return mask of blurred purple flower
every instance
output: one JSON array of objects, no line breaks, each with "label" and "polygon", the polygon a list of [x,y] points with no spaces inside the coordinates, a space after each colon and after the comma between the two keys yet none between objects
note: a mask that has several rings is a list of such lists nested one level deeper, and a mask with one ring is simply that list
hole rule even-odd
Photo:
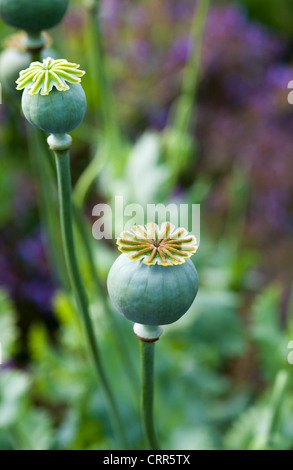
[{"label": "blurred purple flower", "polygon": [[22,293],[23,296],[33,302],[42,311],[49,311],[52,307],[52,302],[54,294],[54,288],[50,279],[35,278],[35,279],[29,280],[23,284]]},{"label": "blurred purple flower", "polygon": [[17,363],[15,359],[10,359],[6,361],[1,364],[1,371],[14,369],[17,365]]},{"label": "blurred purple flower", "polygon": [[45,251],[45,239],[39,230],[35,235],[21,240],[12,251],[10,246],[11,240],[5,238],[0,241],[3,249],[0,258],[0,285],[7,289],[12,296],[20,302],[31,302],[39,310],[43,312],[51,312],[51,305],[55,290],[55,286],[51,276]]},{"label": "blurred purple flower", "polygon": [[[2,286],[6,288],[11,292],[12,289],[13,291],[13,286],[16,286],[18,279],[17,275],[13,272],[13,269],[12,264],[9,260],[10,256],[8,251],[5,257],[4,253],[0,253],[0,286]],[[3,247],[4,246],[3,242],[0,237],[1,246]]]},{"label": "blurred purple flower", "polygon": [[143,39],[139,39],[133,44],[132,51],[132,57],[137,61],[142,63],[148,60],[150,52],[148,42]]},{"label": "blurred purple flower", "polygon": [[101,17],[104,23],[105,22],[110,23],[113,27],[118,25],[118,20],[120,12],[120,0],[102,0],[101,3]]},{"label": "blurred purple flower", "polygon": [[268,223],[270,226],[280,229],[288,229],[290,226],[290,222],[288,218],[288,214],[286,210],[286,207],[290,201],[290,196],[288,190],[282,188],[273,188],[269,191],[267,200],[266,209],[266,215]]},{"label": "blurred purple flower", "polygon": [[41,232],[32,237],[27,238],[19,242],[18,251],[20,258],[25,265],[30,267],[30,269],[36,269],[43,275],[49,275],[49,270],[47,262],[47,258],[45,250],[46,244],[46,240],[45,235]]},{"label": "blurred purple flower", "polygon": [[163,130],[165,127],[167,123],[168,115],[168,111],[165,109],[154,109],[151,111],[149,111],[149,117],[150,123],[152,127],[158,130]]},{"label": "blurred purple flower", "polygon": [[194,46],[191,39],[190,35],[186,35],[175,39],[175,40],[171,48],[169,53],[170,57],[174,62],[184,64],[186,63],[190,56]]},{"label": "blurred purple flower", "polygon": [[85,11],[83,7],[79,5],[75,5],[68,9],[68,11],[63,20],[63,24],[66,30],[66,33],[73,36],[81,36],[83,32],[83,28],[85,23],[86,17]]}]

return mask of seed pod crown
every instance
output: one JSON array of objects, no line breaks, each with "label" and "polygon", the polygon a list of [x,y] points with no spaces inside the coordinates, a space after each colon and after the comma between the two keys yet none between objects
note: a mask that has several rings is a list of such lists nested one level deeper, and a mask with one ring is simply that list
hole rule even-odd
[{"label": "seed pod crown", "polygon": [[156,264],[166,266],[181,264],[195,253],[198,247],[195,237],[189,234],[185,228],[181,227],[177,229],[170,222],[166,222],[161,225],[161,229],[156,223],[149,223],[144,227],[140,225],[134,226],[131,231],[126,231],[122,232],[121,237],[117,240],[118,248],[122,253],[127,253],[130,259],[141,261],[145,264],[152,265]]},{"label": "seed pod crown", "polygon": [[50,56],[41,62],[32,62],[28,68],[20,72],[18,80],[16,81],[17,85],[17,90],[27,89],[30,95],[39,94],[44,95],[48,95],[54,86],[59,91],[64,91],[69,90],[70,86],[67,83],[81,83],[81,77],[86,73],[78,68],[81,67],[77,64],[68,62],[66,59],[53,60]]},{"label": "seed pod crown", "polygon": [[86,109],[86,97],[83,89],[80,83],[81,77],[86,73],[79,69],[79,64],[71,63],[64,59],[53,60],[49,57],[41,62],[35,62],[31,63],[30,67],[20,72],[18,80],[16,81],[18,90],[24,90],[22,98],[22,108],[25,116],[30,123],[51,134],[62,134],[67,133],[76,128],[83,119]]},{"label": "seed pod crown", "polygon": [[122,253],[113,264],[110,270],[107,281],[108,293],[117,310],[129,320],[144,325],[163,325],[175,322],[189,309],[197,293],[198,287],[198,278],[196,268],[189,258],[198,249],[195,237],[188,234],[187,230],[180,228],[176,230],[172,224],[166,222],[159,228],[156,224],[152,223],[145,226],[135,226],[129,231],[124,231],[117,241],[118,247]]}]

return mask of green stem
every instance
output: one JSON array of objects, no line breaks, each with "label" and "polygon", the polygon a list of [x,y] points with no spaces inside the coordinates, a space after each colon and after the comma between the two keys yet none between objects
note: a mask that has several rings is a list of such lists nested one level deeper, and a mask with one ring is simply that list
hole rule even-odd
[{"label": "green stem", "polygon": [[39,211],[41,222],[48,239],[47,247],[49,260],[51,264],[51,268],[57,280],[60,281],[63,286],[68,286],[68,277],[65,271],[64,259],[61,250],[61,237],[56,228],[56,212],[51,210],[55,202],[52,196],[55,192],[55,188],[50,177],[46,160],[47,156],[42,145],[42,137],[39,130],[33,127],[28,130],[28,136],[29,152],[37,187],[39,207]]},{"label": "green stem", "polygon": [[193,44],[195,45],[193,53],[185,68],[183,78],[181,94],[177,103],[174,127],[180,132],[188,132],[193,111],[194,105],[194,100],[198,85],[202,52],[202,48],[206,21],[209,9],[210,0],[200,0],[195,12],[191,29],[191,39]]},{"label": "green stem", "polygon": [[92,159],[81,174],[75,186],[74,191],[74,202],[79,208],[82,207],[89,191],[105,164],[105,158],[102,157],[98,151],[97,151]]},{"label": "green stem", "polygon": [[107,71],[107,60],[104,51],[101,29],[100,16],[100,2],[95,0],[89,10],[89,24],[86,32],[87,36],[87,47],[89,64],[91,68],[92,86],[93,96],[96,102],[96,109],[100,109],[101,111],[103,130],[111,144],[117,146],[119,138],[119,127],[117,123],[110,82]]},{"label": "green stem", "polygon": [[140,339],[141,362],[142,374],[142,408],[143,420],[145,432],[147,438],[151,449],[154,450],[160,450],[160,449],[156,435],[154,423],[154,412],[153,408],[154,402],[154,360],[155,342],[147,342]]},{"label": "green stem", "polygon": [[86,197],[89,190],[97,178],[106,161],[107,162],[112,162],[112,170],[117,171],[121,170],[123,163],[123,158],[120,157],[123,146],[123,141],[117,117],[115,102],[112,91],[112,87],[107,68],[107,58],[104,50],[100,19],[100,2],[97,0],[93,0],[88,10],[86,30],[85,31],[85,50],[87,53],[87,58],[93,108],[95,113],[95,119],[98,126],[97,137],[97,148],[91,162],[84,171],[77,182],[75,192],[75,201],[81,206]]},{"label": "green stem", "polygon": [[26,32],[26,35],[24,39],[24,45],[27,51],[32,53],[32,59],[35,60],[39,60],[41,52],[41,50],[45,47],[46,43],[46,39],[42,32],[35,33],[31,32]]},{"label": "green stem", "polygon": [[269,407],[270,417],[270,424],[268,428],[266,439],[266,443],[269,445],[273,442],[275,435],[279,430],[281,420],[281,416],[284,406],[284,402],[286,397],[286,393],[289,381],[289,376],[288,371],[282,370],[278,372],[276,377],[272,393],[272,395]]},{"label": "green stem", "polygon": [[[43,136],[40,130],[34,127],[30,127],[27,132],[28,138],[29,153],[37,187],[40,219],[43,227],[47,236],[47,250],[51,269],[55,277],[64,287],[68,287],[68,277],[65,271],[64,259],[62,253],[60,233],[56,232],[56,216],[55,211],[52,211],[52,205],[55,203],[53,195],[55,194],[55,187],[52,183],[50,176],[50,171],[47,160],[48,155],[43,143]],[[41,61],[41,48],[35,51],[28,50],[31,54],[31,61]]]},{"label": "green stem", "polygon": [[96,289],[97,289],[105,311],[111,323],[111,328],[116,338],[117,347],[119,348],[125,369],[132,386],[132,389],[135,393],[138,383],[132,359],[124,340],[121,330],[105,295],[104,288],[96,268],[91,244],[88,238],[88,233],[85,227],[86,223],[78,209],[73,204],[73,211],[74,221],[81,239],[85,252],[89,266],[90,273]]},{"label": "green stem", "polygon": [[93,359],[96,371],[99,377],[107,399],[114,427],[117,434],[123,447],[127,447],[123,426],[112,390],[108,381],[101,359],[88,307],[88,302],[82,281],[77,261],[73,232],[72,213],[71,192],[71,180],[69,150],[54,152],[55,156],[57,172],[60,208],[60,216],[61,226],[65,256],[72,287],[78,307],[83,319],[89,349]]},{"label": "green stem", "polygon": [[[81,211],[81,208],[74,198],[72,207],[73,209],[73,216],[74,224],[80,237],[91,275],[95,290],[95,294],[102,302],[106,314],[111,323],[111,328],[116,338],[117,347],[120,349],[120,354],[127,375],[131,384],[131,389],[135,395],[138,382],[136,371],[132,359],[115,315],[114,315],[104,291],[104,287],[96,268],[92,246],[92,245],[89,239],[89,232],[86,226],[86,222]],[[54,161],[49,157],[54,156],[50,153],[46,156],[51,166],[51,177],[53,172],[55,172]]]}]

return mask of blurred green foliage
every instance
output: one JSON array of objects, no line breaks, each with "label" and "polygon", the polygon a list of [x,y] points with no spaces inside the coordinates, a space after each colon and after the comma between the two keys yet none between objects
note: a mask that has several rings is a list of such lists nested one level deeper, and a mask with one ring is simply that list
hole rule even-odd
[{"label": "blurred green foliage", "polygon": [[[169,326],[157,346],[157,406],[160,410],[159,433],[166,449],[261,449],[265,448],[282,449],[292,448],[293,432],[292,424],[293,406],[291,392],[290,367],[287,363],[288,338],[292,338],[292,311],[287,325],[277,326],[280,290],[276,285],[270,286],[256,298],[253,304],[251,325],[247,330],[237,316],[239,296],[224,288],[216,292],[208,285],[203,285],[198,298],[189,313],[178,324]],[[60,324],[56,345],[52,344],[43,324],[32,325],[29,337],[31,363],[27,371],[2,370],[0,378],[0,442],[1,448],[36,449],[115,449],[115,444],[109,424],[103,395],[96,385],[96,380],[84,349],[84,340],[80,321],[69,298],[62,292],[56,295],[55,308]],[[100,305],[92,304],[92,313],[101,345],[111,371],[111,381],[118,394],[120,407],[134,449],[144,448],[144,443],[138,417],[139,399],[137,379],[136,390],[123,373],[124,368],[117,350],[117,345]],[[0,323],[6,325],[6,330],[1,329],[4,350],[15,347],[15,336],[11,334],[14,317],[12,311],[1,303]],[[121,331],[131,351],[133,366],[138,377],[139,351],[130,325],[119,316]],[[253,377],[238,376],[241,371],[245,374],[245,365],[240,366],[246,355],[260,365],[262,388]],[[184,406],[174,405],[182,402],[184,396]]]},{"label": "blurred green foliage", "polygon": [[[291,290],[292,276],[273,272],[262,264],[266,254],[246,238],[246,218],[251,197],[251,181],[248,169],[238,160],[223,168],[201,170],[201,150],[191,133],[178,134],[172,123],[162,131],[146,126],[144,113],[135,121],[148,98],[149,89],[144,96],[131,95],[123,81],[124,57],[98,55],[100,36],[92,17],[83,10],[84,2],[76,1],[65,24],[52,31],[54,47],[59,55],[82,64],[88,71],[83,82],[89,103],[85,122],[73,133],[72,164],[75,205],[90,216],[83,221],[86,232],[91,235],[91,210],[94,204],[103,201],[113,204],[116,194],[123,195],[125,204],[136,202],[145,207],[147,203],[201,203],[201,246],[194,259],[200,278],[199,294],[191,309],[178,323],[168,326],[156,347],[156,408],[159,412],[158,434],[165,449],[293,449],[293,428],[292,367],[287,361],[289,340],[293,340],[293,302]],[[42,142],[33,142],[20,115],[19,102],[4,101],[1,109],[0,206],[0,222],[6,245],[10,247],[9,262],[17,266],[17,281],[11,297],[4,288],[0,293],[0,340],[2,345],[3,365],[0,369],[0,449],[115,449],[117,445],[110,426],[105,398],[93,372],[84,344],[83,330],[69,289],[60,248],[56,189],[49,155]],[[97,241],[89,237],[95,268],[100,278],[99,287],[93,279],[92,267],[76,226],[79,260],[88,294],[96,332],[132,448],[147,448],[140,423],[139,370],[139,346],[130,324],[117,314],[108,303],[105,286],[108,271],[117,254],[114,241]],[[290,0],[245,0],[250,15],[288,35],[292,34],[293,9]],[[51,233],[54,253],[37,264],[35,252],[19,246],[22,240],[39,230],[38,208],[42,184],[50,198]],[[35,283],[41,276],[44,265],[50,265],[50,275],[54,281],[52,304],[40,301],[33,304],[22,299],[23,279],[34,280],[28,287],[29,294],[40,293],[42,286]],[[179,73],[171,71],[165,74],[172,83],[168,107],[172,109],[180,90],[181,65]],[[37,161],[28,157],[36,148],[46,163],[43,179],[38,176]],[[218,195],[228,201],[223,212],[218,213]],[[0,23],[0,38],[4,39],[12,30]],[[158,41],[167,42],[169,22],[163,32]],[[185,159],[174,158],[174,148],[185,154]],[[4,278],[11,275],[6,265],[0,265]],[[113,331],[110,313],[116,317],[118,330]],[[130,69],[124,80],[133,87]],[[213,193],[222,184],[226,190]],[[213,207],[211,194],[217,202]],[[50,233],[44,245],[49,245]]]},{"label": "blurred green foliage", "polygon": [[[280,0],[276,1],[272,0],[242,0],[237,3],[245,5],[248,9],[250,16],[270,26],[277,31],[284,33],[292,38],[293,6],[291,0]],[[236,0],[228,0],[234,2]]]}]

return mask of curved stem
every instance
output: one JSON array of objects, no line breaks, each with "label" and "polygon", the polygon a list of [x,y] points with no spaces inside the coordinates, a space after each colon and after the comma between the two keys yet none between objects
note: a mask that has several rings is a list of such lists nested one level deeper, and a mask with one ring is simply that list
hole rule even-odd
[{"label": "curved stem", "polygon": [[73,213],[74,221],[82,242],[86,255],[92,279],[99,295],[108,319],[111,323],[111,328],[117,340],[117,346],[120,350],[121,358],[125,367],[125,371],[130,380],[133,392],[136,393],[138,381],[137,378],[131,355],[129,352],[118,323],[108,302],[107,296],[105,294],[103,285],[96,268],[91,244],[89,240],[87,231],[85,226],[86,222],[77,208],[73,204]]},{"label": "curved stem", "polygon": [[264,449],[271,447],[278,432],[280,427],[281,421],[281,416],[284,406],[289,379],[289,373],[285,370],[280,370],[277,374],[275,380],[269,405],[268,406],[268,418],[267,427],[264,431],[264,435],[260,437],[257,448]]},{"label": "curved stem", "polygon": [[83,205],[88,193],[90,189],[93,185],[96,179],[99,175],[105,164],[105,158],[100,156],[100,152],[96,151],[95,155],[87,166],[81,174],[79,178],[76,183],[74,190],[74,194],[73,194],[75,205],[81,208]]},{"label": "curved stem", "polygon": [[[191,43],[193,44],[193,51],[183,71],[183,75],[181,91],[179,96],[175,101],[170,110],[166,131],[167,135],[171,139],[167,147],[167,155],[171,162],[173,183],[175,184],[179,174],[183,171],[187,171],[190,159],[196,157],[196,140],[190,131],[193,117],[196,117],[196,112],[194,102],[196,95],[199,81],[203,42],[206,22],[210,4],[210,0],[199,0],[196,5],[196,8],[192,22],[190,36]],[[178,160],[178,154],[182,155]]]},{"label": "curved stem", "polygon": [[40,130],[32,126],[28,131],[28,141],[29,153],[31,161],[32,170],[34,175],[38,198],[39,210],[39,214],[41,225],[47,237],[46,244],[46,248],[51,269],[54,276],[62,285],[66,285],[67,277],[65,270],[64,260],[62,256],[62,249],[60,245],[61,239],[60,233],[56,229],[56,223],[58,220],[55,211],[52,211],[52,206],[53,202],[51,197],[54,190],[52,187],[51,180],[48,176],[48,172],[46,166],[46,155],[43,154],[43,149],[41,143],[41,139]]},{"label": "curved stem", "polygon": [[160,449],[156,435],[154,423],[154,412],[153,408],[154,400],[154,360],[155,342],[147,342],[140,339],[141,362],[142,374],[142,393],[141,397],[142,401],[142,406],[143,422],[146,436],[148,440],[150,446],[152,450],[160,450]]},{"label": "curved stem", "polygon": [[54,152],[55,156],[57,172],[60,209],[60,217],[63,243],[66,261],[70,279],[77,304],[83,320],[89,349],[91,353],[93,361],[107,400],[113,423],[117,434],[123,447],[127,447],[123,426],[114,397],[103,367],[88,307],[88,302],[82,281],[77,261],[73,232],[71,193],[71,181],[69,152],[67,149],[62,151]]},{"label": "curved stem", "polygon": [[179,132],[188,132],[194,105],[194,100],[197,90],[199,78],[201,57],[202,57],[202,49],[205,29],[208,12],[209,10],[210,0],[200,0],[195,12],[191,28],[191,41],[195,45],[193,53],[186,66],[184,72],[181,93],[177,103],[174,126]]},{"label": "curved stem", "polygon": [[123,158],[121,158],[125,144],[119,125],[119,120],[117,116],[111,81],[109,76],[108,69],[107,57],[105,53],[103,41],[100,14],[100,0],[92,0],[88,8],[87,21],[84,38],[85,41],[84,48],[87,54],[87,58],[92,102],[95,115],[97,130],[96,134],[98,147],[94,154],[91,162],[81,175],[75,187],[75,201],[81,206],[86,197],[88,192],[96,180],[105,163],[111,163],[112,171],[122,171],[123,165]]},{"label": "curved stem", "polygon": [[[48,151],[44,148],[42,132],[33,126],[27,129],[28,148],[31,161],[32,170],[34,174],[35,182],[37,189],[39,208],[39,215],[41,224],[47,237],[46,246],[50,267],[54,276],[64,287],[68,287],[68,278],[65,267],[61,244],[61,237],[56,228],[56,222],[58,218],[54,210],[52,212],[52,206],[55,202],[53,195],[55,188],[50,177],[50,173],[47,162],[47,155]],[[26,51],[31,53],[31,61],[41,61],[41,48],[34,52],[30,50]]]},{"label": "curved stem", "polygon": [[94,80],[93,82],[93,95],[97,100],[97,107],[101,112],[103,129],[110,141],[118,145],[119,139],[119,127],[116,120],[115,107],[113,104],[113,99],[110,81],[107,71],[107,60],[104,49],[102,36],[100,16],[100,0],[94,0],[91,7],[89,8],[88,23],[88,27],[86,31],[88,57],[91,70],[91,75]]},{"label": "curved stem", "polygon": [[[103,283],[98,273],[95,263],[92,245],[89,239],[89,232],[86,226],[87,222],[83,216],[81,208],[75,201],[74,195],[72,195],[73,202],[72,207],[73,217],[73,221],[81,241],[88,264],[94,286],[95,286],[95,295],[100,299],[103,304],[104,310],[108,320],[110,320],[112,330],[117,340],[117,347],[120,351],[120,355],[127,375],[130,381],[132,391],[135,396],[137,396],[136,392],[138,383],[136,371],[126,343],[121,331],[119,324],[110,306],[106,295],[104,289]],[[56,145],[60,145],[62,148],[62,143],[65,142],[70,143],[69,137],[59,136],[54,135],[48,138],[48,144],[53,146],[51,147],[56,150]],[[54,158],[47,158],[51,166],[51,172],[55,174],[55,165]],[[50,151],[47,157],[53,157]]]}]

